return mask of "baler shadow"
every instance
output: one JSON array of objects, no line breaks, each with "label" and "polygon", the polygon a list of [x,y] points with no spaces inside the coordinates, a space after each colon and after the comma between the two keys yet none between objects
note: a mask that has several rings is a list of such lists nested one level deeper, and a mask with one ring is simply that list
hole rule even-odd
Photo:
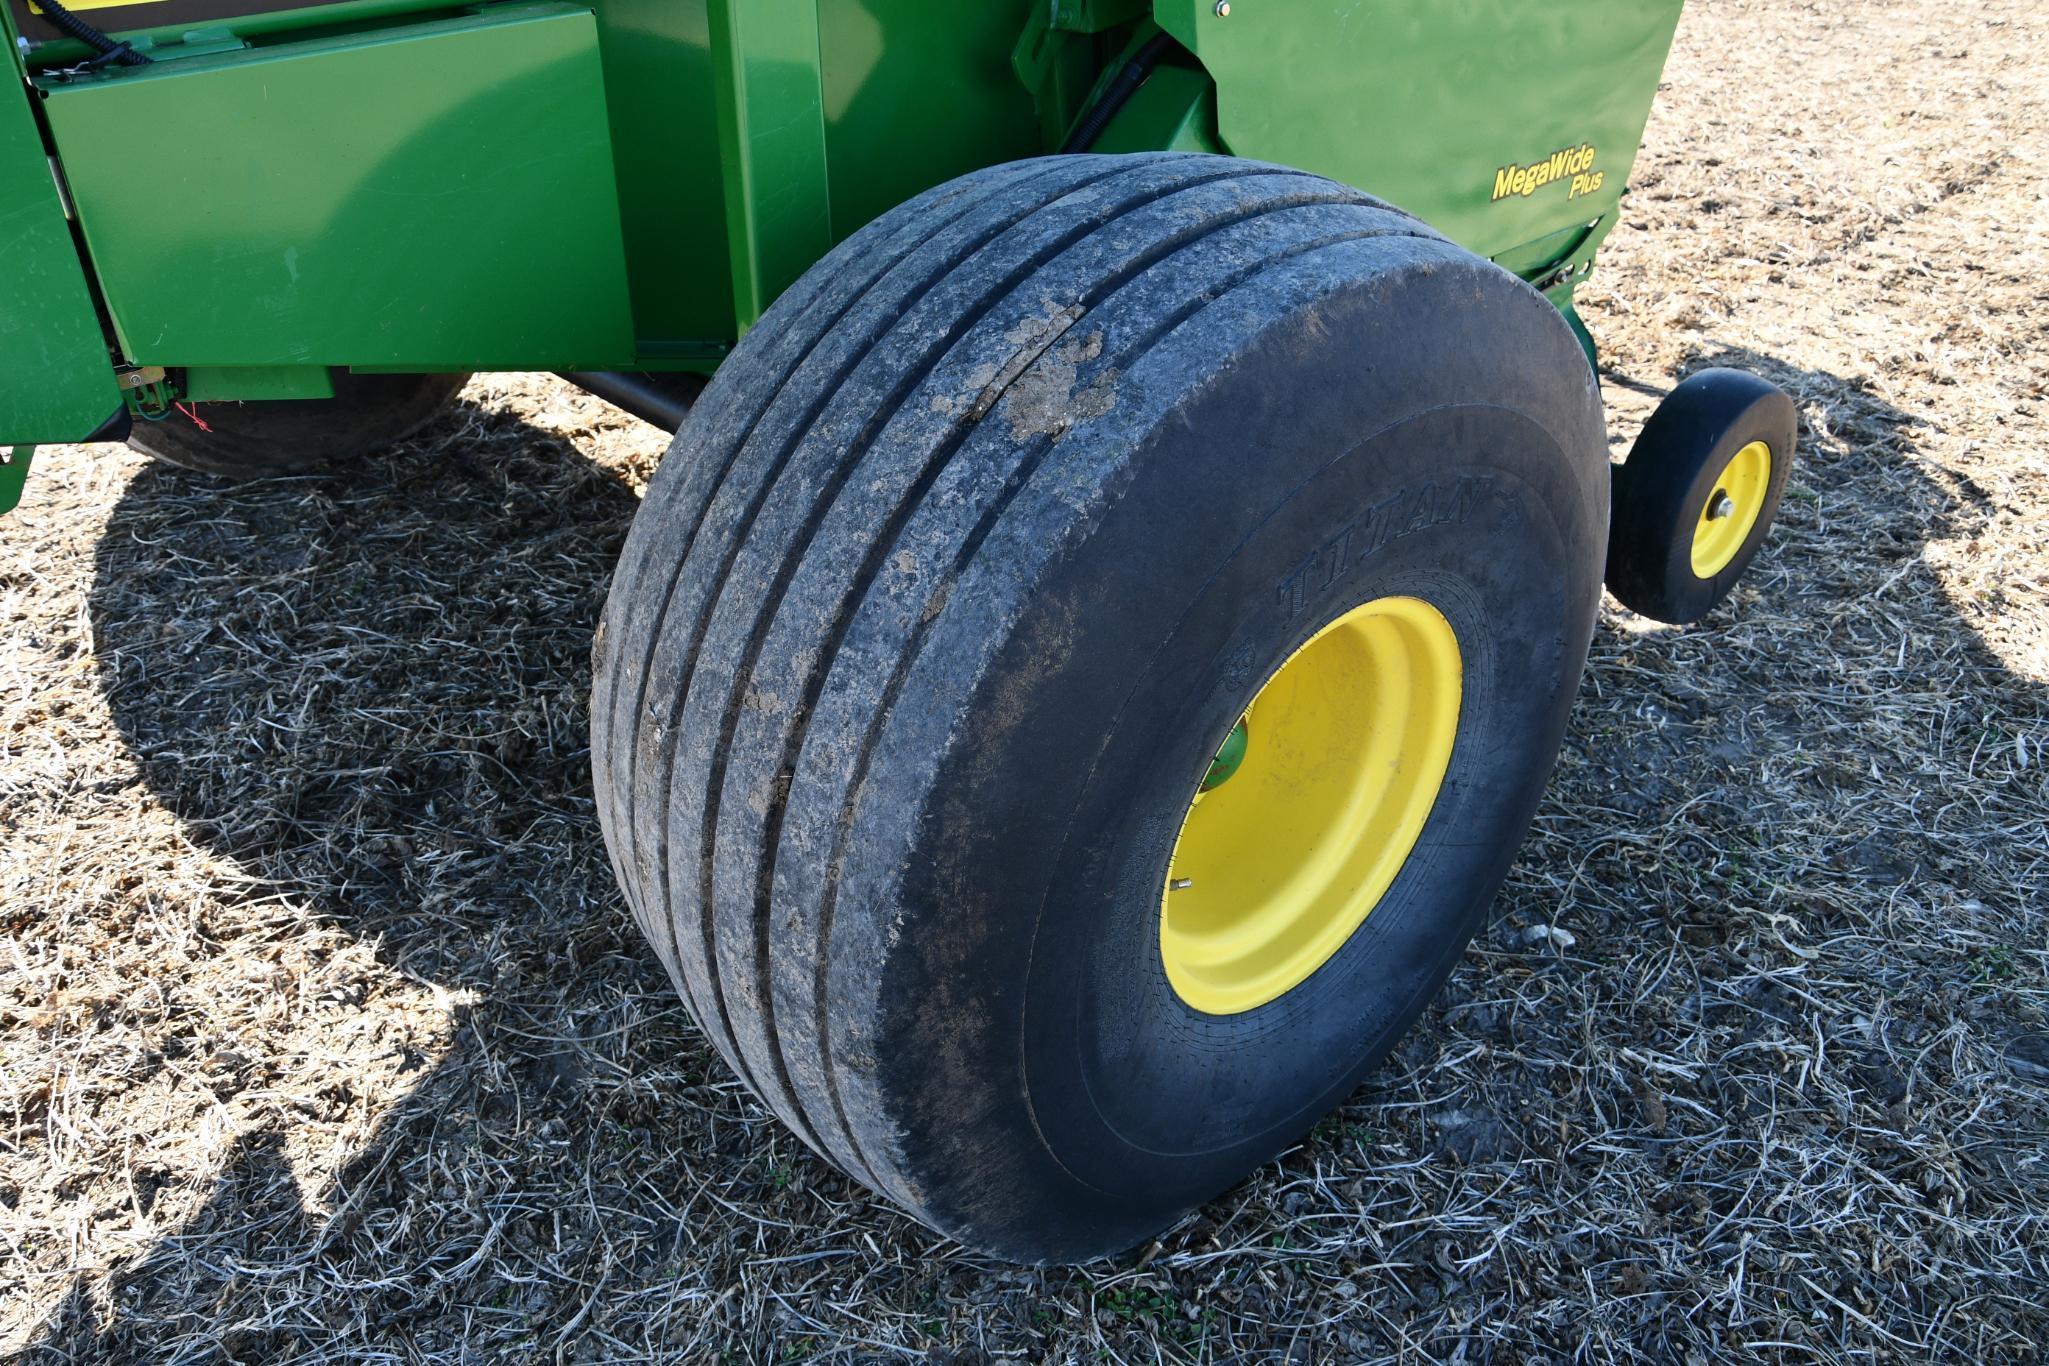
[{"label": "baler shadow", "polygon": [[[345,476],[284,479],[239,486],[154,465],[136,473],[99,544],[91,604],[102,688],[149,786],[199,843],[247,876],[234,906],[284,912],[275,939],[301,943],[303,962],[359,942],[379,966],[365,974],[312,971],[312,991],[388,992],[393,982],[445,1007],[439,1025],[394,1043],[424,1056],[392,1065],[363,1055],[389,1102],[372,1138],[338,1170],[295,1170],[282,1158],[300,1092],[328,1085],[267,1039],[246,1040],[239,1087],[279,1098],[243,1120],[205,1206],[121,1275],[113,1322],[83,1286],[49,1324],[42,1351],[77,1361],[177,1356],[163,1322],[184,1320],[195,1338],[245,1324],[218,1347],[237,1359],[283,1359],[304,1347],[291,1331],[248,1311],[260,1287],[387,1255],[437,1269],[349,1309],[401,1337],[410,1318],[448,1311],[477,1285],[499,1286],[500,1260],[534,1220],[553,1249],[504,1349],[521,1353],[588,1311],[586,1281],[603,1259],[616,1296],[690,1280],[687,1222],[669,1201],[713,1190],[768,1211],[842,1183],[741,1095],[692,1023],[616,892],[592,807],[587,729],[591,636],[636,497],[618,476],[509,411],[462,401],[413,440]],[[418,1224],[395,1244],[372,1226],[395,1217]]]}]

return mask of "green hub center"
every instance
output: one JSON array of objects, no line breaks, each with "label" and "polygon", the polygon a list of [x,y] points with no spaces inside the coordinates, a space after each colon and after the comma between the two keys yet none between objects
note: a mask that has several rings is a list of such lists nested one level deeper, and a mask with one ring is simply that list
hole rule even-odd
[{"label": "green hub center", "polygon": [[1249,733],[1246,720],[1241,717],[1223,742],[1212,761],[1200,786],[1200,791],[1207,792],[1225,783],[1236,773],[1244,761],[1249,743]]}]

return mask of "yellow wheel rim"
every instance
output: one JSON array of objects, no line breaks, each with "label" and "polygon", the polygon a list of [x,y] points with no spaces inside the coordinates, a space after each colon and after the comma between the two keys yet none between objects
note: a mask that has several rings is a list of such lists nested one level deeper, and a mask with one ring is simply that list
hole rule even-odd
[{"label": "yellow wheel rim", "polygon": [[1691,552],[1691,567],[1697,578],[1710,579],[1727,567],[1735,558],[1753,530],[1763,510],[1770,485],[1772,456],[1768,444],[1756,440],[1738,451],[1723,470],[1695,528]]},{"label": "yellow wheel rim", "polygon": [[1172,853],[1160,920],[1160,945],[1168,980],[1184,1002],[1205,1014],[1236,1014],[1269,1003],[1303,982],[1337,951],[1380,901],[1412,850],[1441,788],[1456,734],[1462,696],[1462,664],[1456,636],[1442,613],[1414,597],[1384,597],[1353,609],[1321,629],[1265,682],[1247,710],[1229,774],[1218,781],[1221,760],[1189,805]]}]

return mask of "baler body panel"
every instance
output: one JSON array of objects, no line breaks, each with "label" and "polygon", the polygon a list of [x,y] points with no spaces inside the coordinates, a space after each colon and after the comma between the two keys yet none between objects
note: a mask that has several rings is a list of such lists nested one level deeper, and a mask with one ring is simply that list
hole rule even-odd
[{"label": "baler body panel", "polygon": [[1032,0],[959,5],[930,0],[710,0],[713,66],[732,289],[731,334],[746,330],[775,297],[834,244],[887,209],[929,187],[972,169],[1046,151],[1033,94],[1012,73],[1011,58],[1032,8]]},{"label": "baler body panel", "polygon": [[1349,0],[1279,6],[1247,3],[1220,19],[1211,0],[1157,0],[1159,23],[1193,51],[1216,83],[1219,136],[1233,154],[1292,165],[1353,184],[1412,212],[1471,250],[1491,258],[1613,214],[1634,161],[1682,7],[1682,0],[1394,0],[1368,6]]},{"label": "baler body panel", "polygon": [[21,85],[0,92],[0,445],[77,440],[91,434],[121,408],[107,347],[49,159]]},{"label": "baler body panel", "polygon": [[[1050,151],[1158,23],[1195,57],[1172,56],[1100,135],[1101,150],[1214,149],[1325,173],[1387,199],[1535,283],[1564,310],[1615,217],[1682,0],[1303,0],[1283,6],[1241,1],[1227,17],[1203,0],[597,0],[587,5],[368,0],[294,6],[289,0],[79,0],[87,19],[147,47],[152,65],[63,75],[87,50],[58,34],[28,0],[8,0],[0,21],[31,41],[20,51],[42,113],[8,135],[52,138],[72,189],[90,261],[67,267],[97,290],[110,328],[85,366],[79,290],[21,302],[50,348],[70,337],[81,373],[55,386],[1,379],[0,441],[58,439],[78,426],[35,419],[29,409],[67,391],[111,410],[112,364],[159,365],[209,399],[304,394],[326,365],[373,369],[710,369],[769,302],[833,243],[920,190],[978,166]],[[49,242],[54,191],[16,159],[5,170]]]},{"label": "baler body panel", "polygon": [[138,365],[243,367],[317,365],[402,369],[605,368],[631,362],[634,344],[595,26],[589,10],[546,4],[156,63],[114,80],[57,84],[46,90],[45,109],[124,356]]},{"label": "baler body panel", "polygon": [[936,4],[931,0],[818,0],[821,75],[833,241],[847,236],[894,205],[935,184],[987,165],[1044,152],[1031,96],[1011,72],[1010,59],[1031,5],[1020,0],[989,0],[976,4]]}]

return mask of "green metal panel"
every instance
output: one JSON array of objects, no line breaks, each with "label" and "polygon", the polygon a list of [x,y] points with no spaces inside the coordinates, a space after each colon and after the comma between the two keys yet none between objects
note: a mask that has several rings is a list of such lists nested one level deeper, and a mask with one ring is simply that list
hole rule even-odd
[{"label": "green metal panel", "polygon": [[1231,152],[1309,169],[1363,188],[1420,216],[1470,249],[1491,256],[1613,214],[1635,156],[1680,12],[1681,0],[1320,0],[1243,0],[1220,17],[1213,0],[1155,0],[1158,22],[1194,51],[1217,83],[1219,133]]},{"label": "green metal panel", "polygon": [[47,89],[48,116],[123,351],[133,363],[172,366],[351,365],[417,369],[605,368],[629,364],[635,351],[595,23],[588,9],[544,4],[486,9],[473,15],[172,60]]},{"label": "green metal panel", "polygon": [[[726,350],[734,331],[732,292],[725,265],[727,257],[706,0],[600,0],[595,6],[633,311],[642,366],[709,369]],[[142,0],[94,7],[90,20],[157,52],[159,58],[179,57],[192,46],[184,39],[232,34],[259,38],[318,23],[324,30],[393,21],[418,11],[447,8],[447,0],[348,0],[327,4],[273,0]],[[81,43],[60,39],[37,50],[37,64],[65,65],[90,55]],[[28,17],[27,0],[11,0],[0,16]],[[38,38],[54,32],[43,19],[31,20]]]},{"label": "green metal panel", "polygon": [[742,330],[753,323],[774,298],[827,250],[832,240],[821,88],[817,0],[711,0],[712,77],[718,105],[718,122],[735,314]]},{"label": "green metal panel", "polygon": [[1012,56],[1033,4],[1044,6],[1049,0],[817,0],[834,239],[844,238],[888,209],[931,186],[974,169],[1047,151],[1031,95],[1012,72]]},{"label": "green metal panel", "polygon": [[[0,264],[0,431],[0,444],[70,441],[87,436],[121,406],[108,351],[44,147],[23,86],[12,80],[0,95]],[[25,472],[25,457],[9,478]]]},{"label": "green metal panel", "polygon": [[292,366],[288,367],[193,367],[186,370],[182,387],[182,398],[194,402],[225,400],[322,399],[335,397],[331,370],[325,366]]},{"label": "green metal panel", "polygon": [[1014,78],[1010,61],[1033,0],[961,5],[927,0],[711,0],[711,32],[735,307],[742,329],[837,240],[926,187],[973,169],[1045,150],[1031,94]]},{"label": "green metal panel", "polygon": [[640,368],[674,362],[711,368],[734,336],[734,307],[720,179],[721,167],[706,0],[603,0],[596,6],[636,332],[639,338]]}]

